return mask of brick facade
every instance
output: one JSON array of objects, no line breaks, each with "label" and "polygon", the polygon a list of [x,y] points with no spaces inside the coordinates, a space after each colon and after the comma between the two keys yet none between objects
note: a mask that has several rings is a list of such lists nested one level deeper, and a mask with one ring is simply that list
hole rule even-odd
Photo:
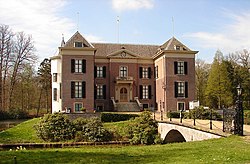
[{"label": "brick facade", "polygon": [[[159,110],[168,111],[174,111],[185,105],[184,110],[188,109],[188,103],[194,100],[195,95],[195,54],[198,52],[191,50],[174,38],[172,38],[161,46],[153,45],[112,44],[100,43],[91,44],[78,32],[72,36],[68,42],[59,47],[59,54],[52,58],[52,66],[51,74],[55,73],[59,75],[59,79],[56,83],[52,83],[52,89],[56,88],[61,96],[57,101],[53,100],[52,104],[53,108],[53,112],[63,111],[70,108],[72,112],[79,112],[78,108],[83,107],[88,110],[97,109],[103,111],[114,111],[115,109],[111,99],[113,97],[116,103],[125,103],[134,102],[137,97],[144,108],[154,107]],[[86,69],[85,72],[72,72],[72,61],[80,61],[80,67],[79,63],[75,63],[74,70],[76,68]],[[183,72],[176,74],[175,70],[177,62],[179,64],[178,69]],[[83,82],[80,87],[76,86],[74,82],[78,83]],[[81,93],[80,97],[75,98],[74,95],[79,96]],[[55,70],[54,67],[60,67]],[[180,95],[185,92],[184,96]]]}]

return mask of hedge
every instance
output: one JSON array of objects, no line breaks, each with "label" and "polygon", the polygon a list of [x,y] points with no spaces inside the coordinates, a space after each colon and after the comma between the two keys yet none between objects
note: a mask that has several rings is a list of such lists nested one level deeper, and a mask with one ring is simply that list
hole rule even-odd
[{"label": "hedge", "polygon": [[129,119],[137,117],[140,115],[136,114],[126,114],[110,113],[101,113],[101,121],[104,122],[115,122],[122,121],[131,120]]}]

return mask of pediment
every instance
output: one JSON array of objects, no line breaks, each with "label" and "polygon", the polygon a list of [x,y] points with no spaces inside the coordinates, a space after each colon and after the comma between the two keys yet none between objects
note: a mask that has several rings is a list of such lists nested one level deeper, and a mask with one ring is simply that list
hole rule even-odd
[{"label": "pediment", "polygon": [[121,50],[116,51],[106,56],[109,58],[138,58],[140,57],[136,54],[130,51],[125,49],[121,49]]},{"label": "pediment", "polygon": [[85,47],[94,48],[92,44],[89,42],[77,31],[70,39],[66,42],[64,47],[71,47],[71,48],[75,47],[75,43],[78,42],[82,44],[81,48],[82,47]]}]

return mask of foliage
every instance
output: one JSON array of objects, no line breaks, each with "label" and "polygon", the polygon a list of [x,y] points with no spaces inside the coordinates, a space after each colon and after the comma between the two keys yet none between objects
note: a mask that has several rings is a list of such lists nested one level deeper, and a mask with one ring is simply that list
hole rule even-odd
[{"label": "foliage", "polygon": [[108,141],[112,140],[112,136],[110,132],[104,128],[102,123],[100,119],[95,117],[91,118],[90,118],[86,124],[85,123],[83,120],[77,122],[81,123],[82,126],[81,126],[77,128],[82,130],[81,131],[77,131],[76,136],[76,141],[88,141],[97,142],[104,141]]},{"label": "foliage", "polygon": [[44,103],[45,101],[46,103],[44,107],[48,110],[47,111],[48,114],[50,107],[51,109],[51,80],[51,60],[45,58],[41,63],[38,69],[38,75],[40,90],[38,106],[37,111],[37,116],[38,114],[40,109],[41,103],[44,102],[40,100],[44,97],[45,97]]},{"label": "foliage", "polygon": [[140,115],[136,114],[127,114],[111,113],[101,113],[101,121],[104,122],[113,122],[124,121],[128,120],[132,118],[138,117]]},{"label": "foliage", "polygon": [[1,111],[0,109],[0,120],[15,119],[25,119],[30,117],[27,111],[26,111],[19,109],[12,109],[8,111]]},{"label": "foliage", "polygon": [[89,119],[78,117],[80,118],[76,118],[78,119],[73,120],[73,125],[76,131],[82,131],[84,126],[87,124],[88,120]]},{"label": "foliage", "polygon": [[146,144],[148,145],[156,143],[156,141],[159,142],[158,131],[158,126],[156,122],[152,119],[151,114],[149,111],[145,111],[138,117],[137,117],[133,120],[131,120],[131,124],[128,128],[129,139],[130,143],[135,144]]},{"label": "foliage", "polygon": [[207,100],[209,107],[214,108],[220,108],[223,106],[228,107],[232,105],[233,103],[232,83],[230,79],[229,72],[228,68],[229,68],[223,57],[223,56],[222,52],[218,51],[217,51],[214,58],[213,64],[211,65],[211,69],[209,74],[207,83],[206,92]]},{"label": "foliage", "polygon": [[25,111],[20,109],[12,109],[9,111],[9,115],[11,119],[24,119],[29,118],[28,114],[29,113]]},{"label": "foliage", "polygon": [[42,139],[46,141],[50,141],[55,142],[69,140],[74,138],[75,133],[75,129],[73,125],[70,121],[67,116],[61,113],[57,113],[53,114],[47,114],[43,117],[41,119],[39,123],[34,126],[37,131],[37,135]]},{"label": "foliage", "polygon": [[34,98],[37,89],[36,87],[34,75],[34,65],[38,57],[34,54],[35,50],[34,44],[31,35],[27,35],[23,32],[13,32],[8,25],[0,24],[0,57],[0,86],[1,90],[0,95],[0,110],[7,111],[11,109],[17,109],[26,110],[33,107],[35,101],[30,98]]},{"label": "foliage", "polygon": [[[172,112],[168,112],[167,115],[168,118],[180,118],[180,112],[176,111],[170,111]],[[184,113],[183,111],[182,114]]]},{"label": "foliage", "polygon": [[193,119],[193,118],[200,119],[205,119],[209,120],[211,117],[211,113],[212,115],[212,119],[215,120],[222,120],[222,116],[219,113],[212,109],[207,109],[202,106],[198,107],[194,108],[196,109],[190,110],[190,112],[188,114],[188,118]]},{"label": "foliage", "polygon": [[196,96],[196,100],[199,100],[200,102],[200,104],[206,104],[205,89],[206,91],[208,77],[210,68],[210,64],[204,63],[206,62],[200,59],[198,59],[196,60],[195,69],[195,75]]}]

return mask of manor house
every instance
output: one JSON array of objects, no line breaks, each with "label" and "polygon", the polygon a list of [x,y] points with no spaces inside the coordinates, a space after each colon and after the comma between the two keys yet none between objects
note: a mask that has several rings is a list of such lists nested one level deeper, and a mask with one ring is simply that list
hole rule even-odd
[{"label": "manor house", "polygon": [[87,110],[110,111],[140,111],[144,109],[154,109],[165,112],[169,111],[186,110],[189,108],[189,102],[194,100],[195,96],[195,54],[199,51],[193,51],[173,37],[161,45],[122,44],[116,43],[90,43],[77,31],[66,43],[62,40],[58,55],[51,57],[52,89],[52,112],[80,112],[83,108]]}]

